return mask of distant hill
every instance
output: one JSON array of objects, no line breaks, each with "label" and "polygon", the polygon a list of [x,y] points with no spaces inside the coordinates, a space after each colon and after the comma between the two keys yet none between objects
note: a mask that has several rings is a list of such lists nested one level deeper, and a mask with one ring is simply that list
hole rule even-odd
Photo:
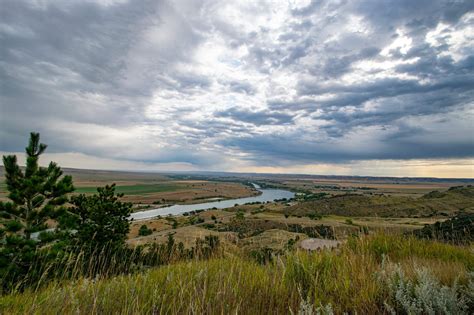
[{"label": "distant hill", "polygon": [[[74,180],[79,180],[84,181],[88,180],[97,181],[104,181],[137,180],[144,180],[142,181],[151,180],[170,180],[167,176],[160,173],[146,172],[120,171],[96,170],[84,169],[66,168],[62,167],[63,173],[66,175],[72,175]],[[3,181],[4,177],[4,167],[0,165],[0,181]]]},{"label": "distant hill", "polygon": [[[469,184],[474,185],[474,179],[470,178],[446,178],[424,177],[394,177],[360,176],[332,175],[287,174],[261,173],[218,172],[208,171],[133,171],[128,170],[118,171],[84,169],[66,168],[62,167],[63,171],[67,174],[89,178],[92,176],[101,176],[107,178],[121,178],[125,177],[150,178],[156,179],[158,175],[165,179],[169,177],[181,179],[201,179],[206,180],[210,178],[221,178],[231,180],[246,178],[258,179],[293,180],[332,180],[341,181],[352,180],[364,182],[371,182],[386,183],[386,182],[403,184],[404,183],[447,183],[467,185]],[[0,177],[4,176],[4,167],[0,164]]]},{"label": "distant hill", "polygon": [[186,172],[164,172],[164,173],[180,177],[185,176],[194,179],[205,179],[210,177],[235,178],[271,179],[280,180],[331,180],[340,181],[353,180],[360,181],[386,183],[386,182],[395,183],[446,183],[474,184],[474,179],[470,178],[447,178],[425,177],[410,177],[366,176],[333,175],[317,175],[303,174],[253,173],[223,172],[188,171]]},{"label": "distant hill", "polygon": [[361,216],[402,217],[427,216],[450,216],[459,211],[474,213],[474,186],[463,186],[453,187],[444,192],[433,191],[418,198],[399,196],[375,195],[364,195],[346,194],[318,200],[303,202],[290,207],[285,210],[285,213],[292,215],[307,215],[311,213],[315,213],[324,215]]}]

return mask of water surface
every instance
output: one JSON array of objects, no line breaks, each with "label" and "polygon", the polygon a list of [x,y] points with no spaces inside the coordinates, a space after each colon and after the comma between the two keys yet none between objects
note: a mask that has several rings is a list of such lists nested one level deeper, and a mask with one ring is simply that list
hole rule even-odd
[{"label": "water surface", "polygon": [[132,213],[130,217],[136,220],[146,219],[156,217],[156,216],[176,215],[196,210],[203,210],[215,208],[220,209],[232,207],[236,204],[241,205],[246,203],[274,201],[276,199],[281,199],[285,198],[289,199],[294,197],[294,193],[290,191],[278,189],[262,189],[257,185],[253,184],[255,188],[262,192],[260,195],[251,197],[231,199],[195,204],[183,205],[175,205],[168,207],[153,209]]}]

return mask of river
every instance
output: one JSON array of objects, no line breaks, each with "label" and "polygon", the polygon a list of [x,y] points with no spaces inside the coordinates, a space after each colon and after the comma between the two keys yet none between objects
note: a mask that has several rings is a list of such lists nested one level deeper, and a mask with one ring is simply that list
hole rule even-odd
[{"label": "river", "polygon": [[[130,215],[130,219],[137,220],[149,219],[157,216],[177,215],[195,210],[205,210],[215,208],[220,209],[232,207],[236,204],[240,205],[253,202],[262,202],[273,201],[276,199],[281,199],[285,198],[289,199],[294,197],[294,193],[290,191],[278,189],[261,189],[257,184],[253,184],[256,189],[262,192],[260,195],[251,197],[223,200],[212,202],[184,205],[173,205],[173,206],[147,210],[145,211],[135,212]],[[32,239],[37,240],[40,232],[36,232],[31,234]],[[54,231],[54,228],[44,230],[44,232]]]},{"label": "river", "polygon": [[139,220],[152,218],[157,216],[178,215],[187,212],[198,210],[205,210],[215,208],[220,209],[232,207],[236,204],[240,205],[248,203],[273,201],[276,199],[282,199],[284,198],[289,199],[294,197],[294,193],[290,191],[278,189],[261,189],[257,184],[253,184],[257,190],[261,191],[260,195],[251,197],[232,199],[195,204],[183,205],[177,205],[131,213],[130,219]]}]

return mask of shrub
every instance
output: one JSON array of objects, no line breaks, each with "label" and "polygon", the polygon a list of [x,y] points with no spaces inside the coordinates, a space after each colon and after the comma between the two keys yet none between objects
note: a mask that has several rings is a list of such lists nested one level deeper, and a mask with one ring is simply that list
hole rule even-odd
[{"label": "shrub", "polygon": [[203,224],[203,227],[207,229],[213,229],[215,228],[215,224],[209,223],[205,223],[207,224]]},{"label": "shrub", "polygon": [[311,219],[314,220],[320,220],[322,217],[322,215],[315,213],[311,213],[307,216]]},{"label": "shrub", "polygon": [[173,229],[177,229],[178,225],[178,223],[175,219],[173,222],[172,220],[172,227]]},{"label": "shrub", "polygon": [[289,238],[285,247],[289,250],[292,250],[294,247],[297,241],[297,240],[290,238],[290,240]]},{"label": "shrub", "polygon": [[205,220],[202,218],[198,216],[190,216],[188,220],[189,224],[193,225],[196,224],[203,223]]},{"label": "shrub", "polygon": [[421,314],[467,314],[468,310],[468,306],[467,302],[469,297],[465,294],[463,288],[456,282],[450,287],[442,285],[439,282],[426,268],[415,268],[416,274],[413,280],[407,277],[399,265],[397,265],[391,270],[383,270],[380,277],[389,293],[389,299],[385,303],[386,309],[392,313]]},{"label": "shrub", "polygon": [[251,251],[250,254],[253,259],[258,263],[263,265],[264,264],[272,263],[277,253],[278,252],[273,249],[268,247],[265,247],[257,249]]},{"label": "shrub", "polygon": [[139,228],[138,235],[143,236],[147,236],[152,234],[153,232],[152,230],[147,227],[147,225],[143,225]]},{"label": "shrub", "polygon": [[297,314],[300,315],[333,315],[334,313],[333,309],[330,303],[324,306],[315,307],[310,301],[303,299],[302,299],[300,303],[299,309]]},{"label": "shrub", "polygon": [[244,215],[245,215],[243,211],[241,210],[240,210],[236,213],[235,218],[238,220],[244,220]]}]

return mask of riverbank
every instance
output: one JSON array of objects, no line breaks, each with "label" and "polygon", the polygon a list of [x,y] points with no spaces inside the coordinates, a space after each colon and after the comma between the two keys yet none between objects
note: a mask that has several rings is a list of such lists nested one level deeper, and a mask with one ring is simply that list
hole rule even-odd
[{"label": "riverbank", "polygon": [[290,191],[278,189],[263,189],[255,188],[262,193],[256,196],[250,197],[232,199],[210,202],[195,204],[179,205],[175,205],[167,207],[147,210],[132,213],[130,217],[134,220],[142,220],[152,218],[158,216],[177,215],[192,211],[212,209],[223,209],[232,207],[236,205],[243,205],[249,203],[265,203],[270,201],[293,198],[296,195]]}]

